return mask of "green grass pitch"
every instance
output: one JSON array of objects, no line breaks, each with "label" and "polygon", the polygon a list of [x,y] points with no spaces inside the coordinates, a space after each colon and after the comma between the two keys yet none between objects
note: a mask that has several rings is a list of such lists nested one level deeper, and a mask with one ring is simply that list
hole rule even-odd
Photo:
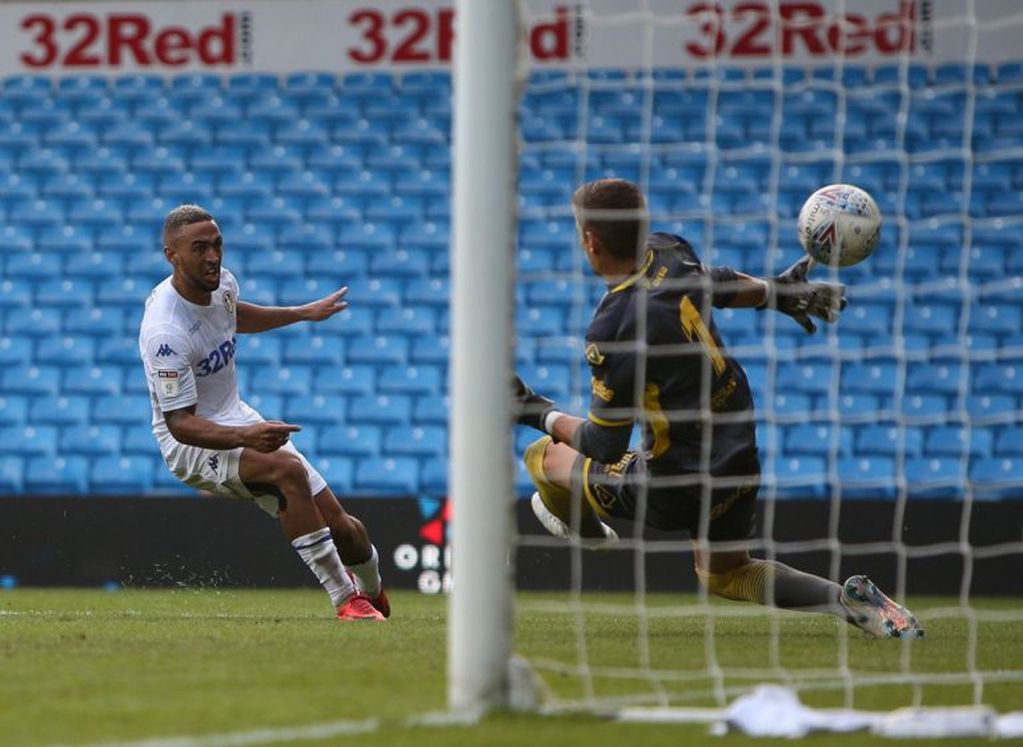
[{"label": "green grass pitch", "polygon": [[[654,745],[754,743],[742,736],[710,737],[706,726],[623,724],[588,715],[550,716],[496,715],[474,726],[414,726],[408,718],[445,709],[445,599],[409,593],[393,593],[394,618],[386,624],[338,624],[319,591],[157,590],[17,590],[0,592],[0,743],[6,746],[138,742],[155,746],[160,738],[219,735],[373,719],[382,724],[371,736],[331,736],[319,743],[450,745]],[[537,665],[552,698],[573,699],[591,691],[603,698],[661,690],[679,705],[704,705],[711,682],[701,677],[709,645],[726,676],[724,687],[748,686],[742,675],[787,671],[805,703],[842,706],[845,693],[819,678],[845,659],[860,677],[914,671],[939,676],[964,672],[972,655],[980,671],[1011,673],[1007,681],[991,681],[982,698],[1002,712],[1021,708],[1023,683],[1010,677],[1023,669],[1023,623],[1010,620],[979,623],[976,650],[971,650],[966,619],[941,613],[953,600],[911,599],[927,628],[928,640],[910,646],[869,639],[855,631],[845,639],[831,618],[790,615],[735,616],[736,604],[717,604],[711,640],[704,616],[692,615],[693,596],[650,596],[649,615],[641,622],[631,595],[586,596],[601,607],[579,616],[562,595],[520,594],[515,649]],[[886,710],[918,700],[925,705],[970,702],[970,686],[937,683],[915,690],[907,685],[865,685],[854,690],[857,708]],[[576,632],[585,627],[589,663],[599,665],[588,684],[571,672],[543,666],[548,661],[570,666],[580,659]],[[812,737],[800,745],[892,744],[860,735]],[[1018,611],[1021,602],[1014,599],[977,601],[977,610]],[[656,684],[633,674],[645,656],[663,676]],[[279,743],[311,744],[296,737]]]}]

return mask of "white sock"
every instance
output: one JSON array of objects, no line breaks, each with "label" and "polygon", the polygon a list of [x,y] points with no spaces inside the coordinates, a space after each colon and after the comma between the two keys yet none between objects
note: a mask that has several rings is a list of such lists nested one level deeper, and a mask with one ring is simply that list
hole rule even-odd
[{"label": "white sock", "polygon": [[375,597],[380,594],[381,586],[381,580],[378,568],[378,554],[375,546],[371,546],[371,555],[369,559],[359,564],[351,564],[347,566],[349,571],[356,577],[359,589],[371,597]]},{"label": "white sock", "polygon": [[325,527],[294,539],[291,543],[302,559],[312,571],[330,597],[335,609],[339,607],[351,596],[358,591],[347,574],[333,542],[329,528]]}]

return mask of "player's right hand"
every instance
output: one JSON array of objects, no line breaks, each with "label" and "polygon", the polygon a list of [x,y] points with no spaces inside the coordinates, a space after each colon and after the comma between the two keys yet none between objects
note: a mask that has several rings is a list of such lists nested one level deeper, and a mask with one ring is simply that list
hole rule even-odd
[{"label": "player's right hand", "polygon": [[512,388],[513,400],[513,409],[517,424],[529,426],[536,429],[545,432],[544,423],[547,414],[556,408],[553,401],[533,391],[517,374],[513,380]]},{"label": "player's right hand", "polygon": [[300,426],[290,424],[279,421],[264,421],[241,428],[243,445],[263,453],[269,453],[277,450],[290,440],[290,434],[301,430]]}]

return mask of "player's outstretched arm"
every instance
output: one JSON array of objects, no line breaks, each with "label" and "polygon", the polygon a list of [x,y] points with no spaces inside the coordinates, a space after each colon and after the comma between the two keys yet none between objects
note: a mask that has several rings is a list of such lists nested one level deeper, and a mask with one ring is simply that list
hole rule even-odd
[{"label": "player's outstretched arm", "polygon": [[348,290],[347,285],[321,299],[300,306],[284,307],[261,306],[240,301],[237,306],[237,333],[256,333],[278,328],[303,321],[324,321],[348,307],[348,303],[343,299]]},{"label": "player's outstretched arm", "polygon": [[224,450],[242,447],[252,448],[263,453],[274,452],[290,439],[290,434],[302,430],[299,426],[276,421],[264,421],[244,426],[225,426],[195,415],[195,406],[163,413],[172,436],[180,443],[211,449]]}]

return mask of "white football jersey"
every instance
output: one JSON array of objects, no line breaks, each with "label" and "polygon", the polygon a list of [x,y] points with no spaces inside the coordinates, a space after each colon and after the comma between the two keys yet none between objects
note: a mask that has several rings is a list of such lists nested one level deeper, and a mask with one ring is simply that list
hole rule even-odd
[{"label": "white football jersey", "polygon": [[259,414],[240,399],[234,358],[236,347],[236,318],[239,284],[230,272],[222,267],[220,287],[212,293],[209,306],[196,305],[184,298],[173,288],[170,276],[156,286],[148,298],[140,330],[139,345],[148,384],[153,412],[152,426],[162,449],[173,442],[162,413],[195,405],[197,416],[225,425],[240,425],[261,421]]}]

